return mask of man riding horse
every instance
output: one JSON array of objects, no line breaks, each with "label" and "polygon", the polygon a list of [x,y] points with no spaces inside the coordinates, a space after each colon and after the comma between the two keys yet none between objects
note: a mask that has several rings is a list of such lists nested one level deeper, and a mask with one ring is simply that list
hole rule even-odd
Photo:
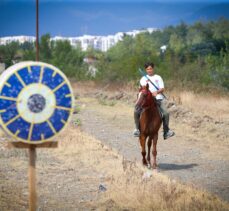
[{"label": "man riding horse", "polygon": [[[159,75],[155,74],[154,73],[154,63],[150,62],[144,65],[147,75],[142,77],[140,81],[140,87],[144,87],[148,84],[150,92],[152,93],[152,96],[156,98],[156,101],[160,111],[162,115],[163,127],[164,135],[164,139],[168,139],[168,138],[173,136],[176,134],[171,130],[169,128],[169,114],[166,107],[165,102],[165,98],[163,94],[164,90],[164,83],[162,79]],[[134,115],[135,125],[136,127],[134,131],[134,136],[139,138],[140,134],[140,117],[142,110],[142,109],[141,105],[137,104],[135,106]]]}]

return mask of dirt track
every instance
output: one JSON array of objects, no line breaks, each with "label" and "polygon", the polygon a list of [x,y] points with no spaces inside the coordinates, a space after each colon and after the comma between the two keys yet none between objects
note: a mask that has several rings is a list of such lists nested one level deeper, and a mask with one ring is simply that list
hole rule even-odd
[{"label": "dirt track", "polygon": [[[162,134],[160,135],[158,143],[158,157],[159,171],[164,173],[177,180],[187,183],[216,194],[225,200],[229,201],[229,173],[228,136],[228,122],[218,122],[207,116],[196,116],[188,111],[176,106],[170,107],[171,117],[170,124],[172,129],[176,132],[176,136],[166,141],[162,139]],[[140,146],[137,138],[132,137],[133,125],[133,112],[132,103],[129,104],[120,102],[114,105],[108,101],[110,100],[99,102],[96,98],[79,98],[77,103],[81,108],[80,112],[74,117],[80,119],[82,130],[102,141],[106,145],[116,150],[128,160],[133,161],[141,162]]]},{"label": "dirt track", "polygon": [[[123,100],[120,94],[114,98],[114,92],[106,99],[96,94],[97,90],[92,93],[91,88],[82,92],[78,89],[76,104],[79,108],[77,113],[73,116],[72,124],[59,136],[60,143],[58,149],[37,149],[37,176],[38,198],[38,210],[163,210],[229,210],[229,204],[220,201],[216,197],[192,188],[194,186],[215,193],[229,202],[229,184],[228,177],[229,173],[228,136],[228,122],[215,120],[210,116],[196,115],[180,106],[174,106],[170,107],[171,115],[171,128],[175,130],[176,136],[167,141],[161,140],[161,134],[158,144],[158,155],[159,171],[162,175],[142,167],[141,162],[140,146],[137,139],[132,137],[133,123],[133,99]],[[28,157],[27,150],[21,149],[8,149],[5,135],[0,129],[0,210],[28,210]],[[190,186],[181,186],[177,180],[193,185]],[[167,174],[172,180],[162,174]],[[153,175],[148,177],[149,173]],[[148,179],[144,179],[145,175]]]}]

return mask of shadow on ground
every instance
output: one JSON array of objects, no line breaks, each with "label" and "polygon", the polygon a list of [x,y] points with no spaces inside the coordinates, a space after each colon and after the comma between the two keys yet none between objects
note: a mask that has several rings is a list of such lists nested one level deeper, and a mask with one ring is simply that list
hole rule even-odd
[{"label": "shadow on ground", "polygon": [[174,164],[164,163],[160,163],[158,166],[160,167],[158,168],[164,171],[169,170],[180,170],[194,168],[192,167],[198,166],[198,165],[194,163],[192,164],[184,164],[186,165],[180,164],[182,165]]}]

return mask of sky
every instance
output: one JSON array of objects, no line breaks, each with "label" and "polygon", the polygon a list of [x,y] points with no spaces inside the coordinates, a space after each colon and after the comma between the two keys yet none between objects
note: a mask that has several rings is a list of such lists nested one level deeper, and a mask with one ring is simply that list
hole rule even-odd
[{"label": "sky", "polygon": [[[118,2],[131,2],[129,3],[136,2],[159,2],[161,3],[166,2],[170,2],[172,1],[170,0],[39,0],[39,2],[107,2],[105,3],[113,2],[111,3]],[[172,2],[183,2],[181,3],[188,2],[213,2],[217,3],[222,2],[229,2],[229,0],[173,0]],[[35,0],[1,0],[1,2],[35,2]]]},{"label": "sky", "polygon": [[[175,1],[161,0],[83,0],[40,0],[40,34],[50,33],[53,36],[80,36],[84,34],[99,35],[105,35],[114,34],[121,31],[123,32],[150,27],[155,28],[162,28],[169,25],[175,25],[183,21],[190,23],[199,19],[205,20],[212,19],[225,15],[229,17],[229,0],[179,0]],[[35,35],[35,0],[0,0],[0,37],[18,35]]]}]

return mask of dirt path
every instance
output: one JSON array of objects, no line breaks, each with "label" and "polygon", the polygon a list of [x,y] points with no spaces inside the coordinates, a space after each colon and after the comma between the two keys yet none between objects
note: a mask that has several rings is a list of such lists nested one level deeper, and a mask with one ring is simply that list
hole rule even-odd
[{"label": "dirt path", "polygon": [[[229,210],[229,203],[220,200],[216,197],[191,186],[181,185],[177,180],[193,184],[199,188],[203,188],[217,194],[228,201],[228,152],[227,135],[225,123],[213,123],[212,121],[193,119],[189,121],[187,112],[179,109],[173,111],[171,125],[178,135],[169,141],[159,140],[158,151],[159,170],[163,174],[143,168],[141,164],[140,148],[137,139],[132,137],[133,122],[132,117],[132,105],[120,102],[111,103],[110,101],[99,101],[94,98],[86,98],[80,97],[77,101],[77,105],[80,105],[80,112],[73,117],[73,121],[58,138],[59,146],[55,149],[37,149],[37,178],[38,210],[114,210],[169,210]],[[8,148],[7,137],[0,129],[0,210],[28,210],[28,151],[23,149]],[[209,127],[210,134],[202,133],[207,129],[204,127]],[[219,144],[213,145],[216,135]],[[180,116],[187,123],[182,124]]]},{"label": "dirt path", "polygon": [[[193,184],[197,187],[211,192],[216,194],[225,200],[229,201],[229,176],[228,133],[228,123],[224,123],[214,122],[210,117],[195,117],[187,111],[171,108],[171,128],[175,130],[176,136],[166,141],[163,140],[161,134],[158,143],[158,157],[159,171],[175,179],[189,184]],[[128,105],[120,102],[114,105],[108,105],[104,102],[100,103],[94,98],[81,98],[77,100],[77,105],[80,105],[81,109],[79,113],[75,115],[74,119],[80,119],[82,130],[102,141],[106,145],[116,150],[128,160],[141,162],[140,146],[137,139],[132,136],[133,124],[133,110],[132,105]]]}]

